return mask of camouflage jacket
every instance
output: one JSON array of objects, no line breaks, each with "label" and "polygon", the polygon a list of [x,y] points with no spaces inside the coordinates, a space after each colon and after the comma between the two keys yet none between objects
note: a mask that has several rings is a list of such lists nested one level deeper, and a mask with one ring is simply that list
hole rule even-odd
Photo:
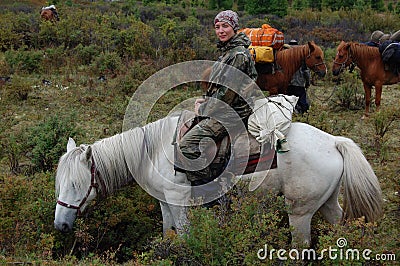
[{"label": "camouflage jacket", "polygon": [[[210,80],[213,85],[208,88],[207,95],[207,101],[201,105],[199,112],[201,116],[213,117],[215,118],[229,121],[238,115],[242,119],[246,119],[252,112],[249,101],[248,94],[244,95],[240,94],[242,97],[226,86],[236,78],[237,78],[237,73],[230,71],[227,65],[232,66],[241,71],[250,77],[246,85],[242,78],[240,80],[240,84],[234,86],[237,92],[238,89],[242,90],[252,82],[248,82],[257,80],[257,74],[253,60],[247,48],[252,43],[244,33],[238,33],[227,42],[225,43],[219,42],[218,47],[222,54],[214,65],[210,75]],[[232,108],[224,108],[217,102],[222,101],[230,106]],[[227,109],[233,110],[237,113],[235,114],[230,113]],[[243,98],[244,96],[247,100],[247,101]]]},{"label": "camouflage jacket", "polygon": [[303,64],[298,71],[294,74],[290,83],[290,85],[295,86],[308,88],[310,85],[310,75],[311,77],[310,71],[306,65],[304,64]]}]

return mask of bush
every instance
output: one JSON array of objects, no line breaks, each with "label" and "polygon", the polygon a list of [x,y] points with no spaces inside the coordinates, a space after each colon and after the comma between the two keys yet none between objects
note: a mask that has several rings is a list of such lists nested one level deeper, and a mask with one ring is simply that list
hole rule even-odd
[{"label": "bush", "polygon": [[285,207],[284,198],[275,196],[267,193],[248,192],[246,185],[241,184],[227,196],[232,202],[229,208],[224,204],[207,209],[201,207],[190,209],[189,214],[190,223],[189,233],[182,238],[177,238],[172,235],[164,240],[156,239],[151,243],[152,250],[137,258],[140,263],[149,264],[150,260],[155,264],[169,261],[173,265],[258,265],[262,262],[257,256],[257,251],[265,246],[283,248],[290,246],[290,232]]},{"label": "bush", "polygon": [[23,73],[28,74],[37,73],[41,73],[42,67],[43,54],[41,51],[37,51],[33,50],[34,51],[25,50],[25,48],[22,48],[18,50],[10,50],[5,52],[5,60],[9,66],[12,73]]},{"label": "bush", "polygon": [[18,12],[6,12],[1,14],[0,25],[1,30],[0,33],[0,50],[4,51],[12,49],[18,49],[25,46],[34,47],[35,43],[35,34],[38,30],[38,23],[33,16],[37,14]]},{"label": "bush", "polygon": [[81,44],[80,44],[73,49],[73,55],[75,58],[77,63],[81,64],[82,65],[90,65],[97,55],[100,53],[101,49],[102,48],[97,45],[91,44],[92,45],[85,46]]},{"label": "bush", "polygon": [[14,102],[15,98],[16,99],[20,101],[26,101],[28,98],[29,92],[30,94],[33,90],[33,89],[31,85],[32,81],[31,79],[23,76],[20,76],[14,75],[11,82],[7,83],[4,87],[4,97],[8,100]]},{"label": "bush", "polygon": [[123,64],[122,65],[122,60],[117,53],[113,52],[109,52],[111,53],[102,53],[96,57],[92,65],[93,72],[99,75],[112,74],[116,74],[122,68]]},{"label": "bush", "polygon": [[0,249],[3,254],[12,254],[16,257],[25,258],[30,255],[34,258],[51,259],[51,251],[53,247],[53,239],[52,232],[54,216],[54,206],[55,202],[54,195],[54,180],[52,174],[46,173],[35,174],[32,178],[21,176],[14,176],[4,175],[0,176],[2,183],[0,190],[0,195],[2,206],[0,209],[0,229],[2,233],[0,236]]},{"label": "bush", "polygon": [[115,44],[116,46],[115,51],[123,58],[129,60],[134,59],[138,59],[146,55],[151,57],[154,53],[154,49],[152,49],[151,35],[154,31],[152,28],[132,17],[127,17],[125,23],[129,26],[124,26],[118,33],[115,39]]},{"label": "bush", "polygon": [[[84,217],[76,219],[74,232],[66,235],[59,233],[55,234],[55,240],[59,245],[53,249],[53,257],[63,257],[69,254],[79,258],[88,258],[94,256],[100,258],[107,259],[106,263],[110,263],[110,259],[120,262],[123,262],[133,258],[134,253],[143,251],[149,240],[161,233],[161,221],[159,204],[157,204],[156,200],[147,194],[136,183],[122,189],[118,193],[98,202],[94,202]],[[109,256],[112,252],[112,259]]]},{"label": "bush", "polygon": [[395,121],[399,119],[399,114],[400,110],[399,106],[393,106],[393,107],[382,109],[372,114],[372,121],[374,125],[375,133],[375,147],[378,156],[381,156],[381,162],[385,161],[387,156],[387,150],[391,145],[384,145],[389,143],[394,141],[394,140],[386,138],[388,132],[392,131],[394,129],[394,125]]},{"label": "bush", "polygon": [[69,117],[62,117],[55,115],[46,119],[31,129],[29,133],[28,142],[31,152],[30,156],[33,164],[34,164],[38,171],[43,171],[43,172],[52,170],[57,163],[62,154],[65,153],[67,142],[69,137],[73,137],[79,134],[74,122],[76,115],[72,115]]},{"label": "bush", "polygon": [[365,99],[362,82],[358,76],[358,72],[354,71],[353,73],[347,72],[342,73],[341,76],[342,80],[340,84],[336,87],[337,89],[334,94],[333,100],[335,105],[346,109],[355,110],[362,109],[365,104]]}]

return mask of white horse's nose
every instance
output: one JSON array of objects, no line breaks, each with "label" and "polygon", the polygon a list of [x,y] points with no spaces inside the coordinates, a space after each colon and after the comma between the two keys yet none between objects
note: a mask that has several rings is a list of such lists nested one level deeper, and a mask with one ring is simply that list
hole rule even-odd
[{"label": "white horse's nose", "polygon": [[55,220],[54,224],[55,228],[61,232],[64,233],[66,233],[72,230],[72,228],[66,223],[57,223]]}]

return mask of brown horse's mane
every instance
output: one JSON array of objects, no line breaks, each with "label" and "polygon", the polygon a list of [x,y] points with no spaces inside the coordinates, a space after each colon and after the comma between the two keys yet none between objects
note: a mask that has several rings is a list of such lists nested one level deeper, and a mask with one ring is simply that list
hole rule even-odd
[{"label": "brown horse's mane", "polygon": [[297,65],[293,63],[295,62],[300,62],[299,64],[302,62],[301,59],[305,59],[306,57],[309,53],[309,46],[307,45],[298,45],[300,46],[295,46],[289,49],[282,50],[277,53],[277,63],[285,72],[289,73],[295,73],[299,67],[300,65]]},{"label": "brown horse's mane", "polygon": [[[381,56],[377,47],[372,47],[361,43],[355,42],[349,42],[350,48],[350,52],[352,56],[355,60],[364,59],[369,59],[377,57],[380,58]],[[345,44],[346,43],[343,43],[339,45],[338,50],[342,48]]]}]

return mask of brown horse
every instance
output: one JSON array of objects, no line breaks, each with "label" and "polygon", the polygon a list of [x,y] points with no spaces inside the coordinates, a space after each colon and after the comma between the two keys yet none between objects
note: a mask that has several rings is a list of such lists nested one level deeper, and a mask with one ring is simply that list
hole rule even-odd
[{"label": "brown horse", "polygon": [[55,22],[59,20],[59,18],[57,14],[57,13],[54,12],[50,9],[42,9],[40,13],[42,19],[46,20],[47,21]]},{"label": "brown horse", "polygon": [[270,95],[281,94],[285,94],[289,84],[294,74],[301,66],[304,61],[308,68],[317,73],[319,77],[324,77],[327,71],[326,65],[324,62],[324,54],[321,48],[312,41],[304,45],[293,46],[292,48],[279,51],[276,52],[276,58],[275,63],[279,69],[272,74],[266,73],[268,74],[259,73],[257,83],[261,90],[269,91]]},{"label": "brown horse", "polygon": [[[324,62],[324,55],[322,49],[312,41],[304,45],[293,46],[292,48],[279,51],[276,52],[276,59],[275,63],[279,69],[272,74],[266,73],[258,73],[258,78],[256,82],[261,90],[268,91],[270,95],[285,94],[289,84],[295,72],[300,69],[300,68],[304,61],[308,68],[317,73],[319,77],[324,77],[327,71],[326,65]],[[211,69],[210,67],[203,74],[204,79],[208,79]],[[208,88],[208,83],[202,83],[203,90]]]},{"label": "brown horse", "polygon": [[394,84],[400,81],[400,77],[389,70],[385,70],[385,67],[378,49],[377,47],[372,47],[362,44],[354,42],[347,42],[342,41],[337,48],[337,53],[333,63],[332,74],[336,76],[347,67],[354,64],[361,70],[361,78],[363,83],[365,94],[365,113],[363,119],[369,115],[369,111],[371,99],[371,91],[373,85],[375,88],[375,104],[378,111],[379,109],[381,100],[382,86]]}]

